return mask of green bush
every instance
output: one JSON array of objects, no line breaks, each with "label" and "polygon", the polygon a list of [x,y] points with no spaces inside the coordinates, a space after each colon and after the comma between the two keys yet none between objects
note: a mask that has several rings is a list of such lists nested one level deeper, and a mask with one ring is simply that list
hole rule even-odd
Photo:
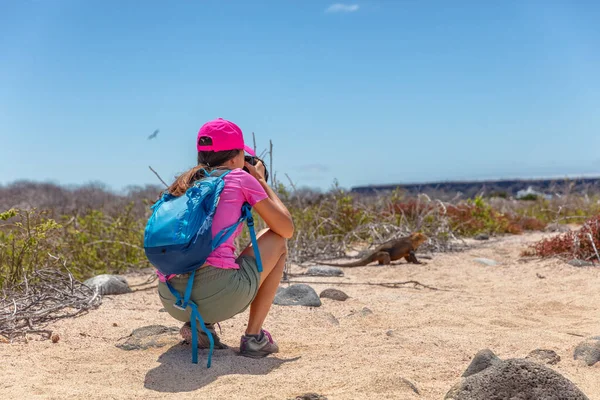
[{"label": "green bush", "polygon": [[0,216],[0,288],[20,282],[27,271],[48,266],[57,257],[65,262],[72,274],[79,279],[84,279],[99,273],[120,273],[130,269],[135,269],[149,266],[143,250],[143,233],[146,220],[132,216],[133,204],[130,204],[114,216],[109,216],[98,210],[91,210],[84,214],[73,216],[60,216],[60,223],[48,216],[49,211],[11,209]]}]

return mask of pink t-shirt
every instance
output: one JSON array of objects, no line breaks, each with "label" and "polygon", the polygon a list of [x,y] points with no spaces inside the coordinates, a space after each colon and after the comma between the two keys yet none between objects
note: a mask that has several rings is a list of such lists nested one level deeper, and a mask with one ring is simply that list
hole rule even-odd
[{"label": "pink t-shirt", "polygon": [[[245,201],[252,206],[268,197],[267,193],[258,181],[248,173],[239,168],[234,169],[223,178],[225,183],[215,214],[212,225],[212,234],[214,238],[218,232],[236,222],[241,216],[241,208]],[[206,260],[206,263],[215,267],[227,269],[239,269],[239,265],[235,261],[235,250],[234,240],[239,235],[246,224],[242,223],[227,240],[213,251]],[[165,282],[165,278],[158,270],[157,273],[160,281]],[[170,279],[173,275],[168,275],[166,279]]]}]

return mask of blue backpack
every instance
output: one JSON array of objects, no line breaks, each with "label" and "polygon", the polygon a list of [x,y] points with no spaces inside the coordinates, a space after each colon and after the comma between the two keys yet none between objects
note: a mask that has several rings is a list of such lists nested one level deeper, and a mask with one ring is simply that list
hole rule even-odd
[{"label": "blue backpack", "polygon": [[166,285],[177,300],[173,306],[184,311],[189,306],[191,313],[190,319],[192,338],[192,363],[198,363],[197,334],[197,320],[209,339],[210,347],[207,364],[210,369],[214,343],[212,335],[206,327],[195,303],[190,300],[196,269],[203,265],[212,251],[226,241],[243,221],[247,222],[256,258],[258,271],[262,273],[262,265],[255,234],[251,206],[247,203],[243,203],[241,216],[237,222],[219,232],[213,240],[212,233],[212,223],[224,184],[224,178],[231,170],[215,170],[210,173],[203,169],[205,177],[197,181],[182,196],[173,196],[166,190],[151,208],[153,211],[146,225],[144,239],[144,249],[149,262],[164,275],[191,273],[184,294],[177,292],[167,280]]}]

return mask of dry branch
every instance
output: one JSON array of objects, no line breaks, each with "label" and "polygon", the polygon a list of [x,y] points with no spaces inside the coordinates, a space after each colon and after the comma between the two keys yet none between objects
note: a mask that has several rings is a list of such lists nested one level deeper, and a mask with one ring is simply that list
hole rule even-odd
[{"label": "dry branch", "polygon": [[298,283],[311,284],[322,284],[334,286],[337,285],[363,285],[380,286],[390,288],[401,288],[405,285],[413,284],[415,289],[424,288],[436,291],[449,291],[446,289],[441,289],[426,285],[414,280],[405,281],[399,282],[350,282],[314,281],[292,280],[288,280],[286,281],[282,281],[282,283],[287,283],[294,284]]},{"label": "dry branch", "polygon": [[168,188],[168,185],[160,176],[150,165],[149,167],[150,169],[158,178],[164,185],[164,186]]},{"label": "dry branch", "polygon": [[44,328],[51,322],[64,318],[72,317],[98,307],[101,303],[101,297],[99,293],[73,278],[72,274],[67,269],[67,273],[54,269],[41,269],[32,272],[24,279],[23,283],[4,291],[3,296],[0,300],[0,334],[11,340],[25,339],[26,334],[42,334],[46,339],[50,337],[51,331]]}]

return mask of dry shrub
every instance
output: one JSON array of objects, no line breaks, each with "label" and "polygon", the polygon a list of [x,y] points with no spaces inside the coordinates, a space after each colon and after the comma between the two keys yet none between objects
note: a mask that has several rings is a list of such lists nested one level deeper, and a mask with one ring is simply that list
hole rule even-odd
[{"label": "dry shrub", "polygon": [[598,249],[600,249],[600,214],[585,223],[579,230],[567,232],[553,237],[544,239],[532,245],[521,254],[524,256],[536,256],[545,258],[552,257],[558,257],[564,259],[594,260],[599,261]]}]

